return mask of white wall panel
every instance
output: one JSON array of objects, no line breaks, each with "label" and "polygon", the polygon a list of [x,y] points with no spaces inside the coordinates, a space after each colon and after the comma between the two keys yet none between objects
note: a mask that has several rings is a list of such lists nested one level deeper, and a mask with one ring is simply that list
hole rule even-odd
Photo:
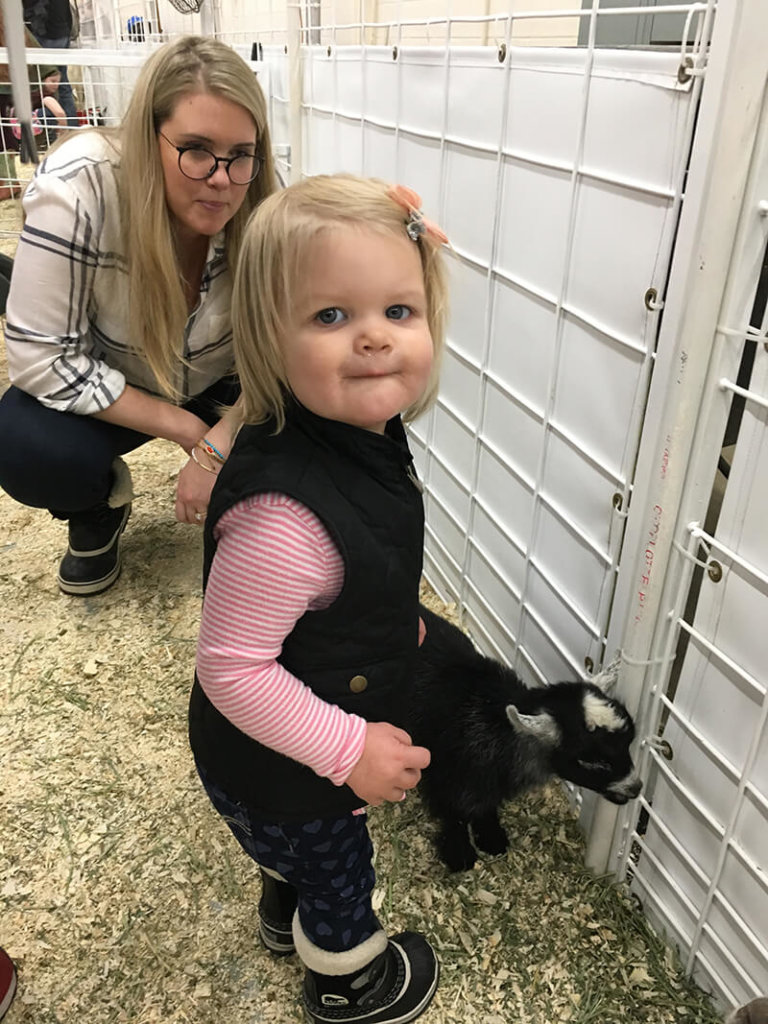
[{"label": "white wall panel", "polygon": [[[499,64],[496,52],[491,49],[482,51],[472,51],[463,58],[458,52],[451,61],[450,72],[443,86],[442,101],[445,108],[445,131],[447,136],[454,139],[489,146],[489,140],[499,139],[502,131],[505,100],[505,69]],[[478,67],[483,67],[483,75],[478,75]]]},{"label": "white wall panel", "polygon": [[498,215],[500,224],[497,261],[499,271],[539,293],[553,298],[558,295],[562,283],[567,253],[569,213],[572,201],[571,172],[543,167],[509,158],[502,166],[502,195]]},{"label": "white wall panel", "polygon": [[514,394],[524,396],[530,407],[543,417],[548,402],[549,384],[555,361],[557,313],[553,302],[538,297],[516,285],[499,278],[495,283],[491,299],[493,315],[487,365],[488,373],[492,375]]},{"label": "white wall panel", "polygon": [[595,316],[603,328],[632,343],[642,338],[648,312],[644,304],[644,293],[653,282],[655,263],[665,242],[665,225],[670,197],[653,196],[607,183],[585,180],[579,186],[570,273],[566,299],[569,308]]},{"label": "white wall panel", "polygon": [[[564,515],[582,535],[588,533],[600,550],[609,550],[612,521],[604,516],[605,509],[611,504],[615,490],[615,478],[600,466],[584,459],[583,452],[565,438],[552,431],[549,440],[547,461],[542,481],[542,491],[548,501]],[[574,489],[572,482],[575,477],[579,478],[580,486]]]},{"label": "white wall panel", "polygon": [[[442,160],[442,154],[440,142],[430,138],[423,138],[401,130],[398,137],[397,180],[412,187],[422,196],[437,196],[440,191]],[[433,218],[437,215],[434,207],[429,211]],[[371,167],[369,173],[376,175],[377,171]]]},{"label": "white wall panel", "polygon": [[543,66],[536,53],[528,62],[523,54],[517,54],[509,75],[505,139],[505,148],[509,152],[568,167],[576,160],[579,137],[579,126],[583,104],[584,81],[583,76],[587,57],[584,51],[549,51],[547,65]]},{"label": "white wall panel", "polygon": [[[483,446],[480,451],[478,461],[478,477],[475,492],[476,501],[482,505],[490,515],[494,516],[514,539],[521,550],[526,550],[532,530],[534,510],[534,490],[531,484],[513,470],[508,460],[495,451]],[[522,589],[523,579],[514,580]]]},{"label": "white wall panel", "polygon": [[556,377],[556,392],[552,413],[554,423],[570,437],[578,438],[580,447],[618,478],[622,474],[627,438],[625,431],[616,431],[616,424],[624,420],[637,398],[636,391],[642,367],[642,353],[618,343],[609,336],[570,318],[564,318],[562,328],[562,343]]},{"label": "white wall panel", "polygon": [[480,151],[455,143],[447,143],[444,152],[445,175],[444,203],[442,213],[442,225],[456,249],[471,258],[483,262],[491,249],[496,228],[498,213],[493,205],[488,203],[488,196],[495,196],[497,176],[497,158],[495,154]]},{"label": "white wall panel", "polygon": [[481,413],[481,382],[478,368],[462,357],[455,351],[448,350],[443,360],[441,375],[441,397],[465,422],[476,423]]}]

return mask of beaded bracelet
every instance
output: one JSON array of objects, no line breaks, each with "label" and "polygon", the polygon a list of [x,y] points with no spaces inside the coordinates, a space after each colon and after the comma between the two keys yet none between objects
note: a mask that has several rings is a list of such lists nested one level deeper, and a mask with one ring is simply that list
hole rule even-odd
[{"label": "beaded bracelet", "polygon": [[190,454],[192,459],[199,467],[208,472],[218,475],[218,470],[211,465],[207,465],[200,461],[197,455],[197,445],[191,449]]},{"label": "beaded bracelet", "polygon": [[222,464],[226,461],[226,457],[208,440],[205,437],[196,442],[198,447],[214,459]]}]

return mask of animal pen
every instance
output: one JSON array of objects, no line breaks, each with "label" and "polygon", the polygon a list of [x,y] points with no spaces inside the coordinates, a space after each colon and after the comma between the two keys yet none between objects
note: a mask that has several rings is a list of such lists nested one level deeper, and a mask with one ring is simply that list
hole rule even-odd
[{"label": "animal pen", "polygon": [[[425,576],[439,596],[456,604],[462,623],[482,649],[514,666],[531,685],[590,674],[620,654],[620,695],[636,716],[642,797],[618,811],[586,794],[573,794],[587,842],[587,866],[626,881],[650,923],[678,948],[686,969],[722,1008],[768,993],[768,378],[766,243],[768,239],[768,8],[763,0],[660,3],[626,0],[514,0],[510,3],[424,0],[270,3],[259,0],[79,0],[82,36],[66,58],[92,119],[118,120],[137,67],[159,40],[187,31],[219,35],[251,60],[268,97],[277,162],[285,180],[322,172],[347,171],[407,183],[451,239],[452,310],[439,402],[410,429],[428,513]],[[62,58],[55,50],[26,55],[30,68]]]}]

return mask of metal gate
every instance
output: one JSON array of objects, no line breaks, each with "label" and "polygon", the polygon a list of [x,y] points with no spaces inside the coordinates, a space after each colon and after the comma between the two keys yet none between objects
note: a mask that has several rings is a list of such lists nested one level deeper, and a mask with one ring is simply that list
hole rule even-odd
[{"label": "metal gate", "polygon": [[647,781],[641,801],[618,817],[608,858],[598,852],[609,832],[597,821],[592,842],[593,861],[625,873],[649,916],[682,951],[693,974],[725,1004],[735,1004],[768,992],[768,529],[768,351],[765,312],[768,175],[767,61],[758,41],[768,30],[763,4],[720,4],[658,347],[658,361],[650,393],[609,641],[623,649],[626,687],[634,690],[645,735],[640,766]]}]

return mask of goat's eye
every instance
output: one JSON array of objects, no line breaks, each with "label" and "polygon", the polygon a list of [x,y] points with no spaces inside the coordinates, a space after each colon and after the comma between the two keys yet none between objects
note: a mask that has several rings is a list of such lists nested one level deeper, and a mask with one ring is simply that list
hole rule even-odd
[{"label": "goat's eye", "polygon": [[611,771],[611,765],[605,762],[591,762],[577,759],[577,764],[582,768],[589,771]]}]

